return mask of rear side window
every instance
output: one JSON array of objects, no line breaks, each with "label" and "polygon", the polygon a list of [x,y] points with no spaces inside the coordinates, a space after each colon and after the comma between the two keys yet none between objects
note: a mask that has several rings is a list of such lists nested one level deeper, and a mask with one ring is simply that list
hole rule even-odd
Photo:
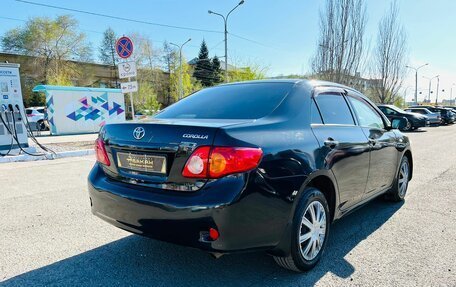
[{"label": "rear side window", "polygon": [[325,94],[319,94],[315,99],[321,114],[324,124],[335,124],[354,125],[354,120],[352,116],[351,112],[344,98],[341,94],[337,93],[327,93]]},{"label": "rear side window", "polygon": [[207,119],[256,119],[264,117],[271,113],[281,102],[292,89],[294,83],[253,83],[248,84],[240,84],[215,87],[201,90],[190,96],[176,103],[165,109],[154,117],[159,118]]},{"label": "rear side window", "polygon": [[27,115],[31,115],[33,111],[34,110],[28,109],[26,109],[26,113]]},{"label": "rear side window", "polygon": [[349,96],[348,98],[357,116],[360,126],[366,127],[379,128],[384,128],[384,124],[382,119],[380,115],[367,103],[364,100]]}]

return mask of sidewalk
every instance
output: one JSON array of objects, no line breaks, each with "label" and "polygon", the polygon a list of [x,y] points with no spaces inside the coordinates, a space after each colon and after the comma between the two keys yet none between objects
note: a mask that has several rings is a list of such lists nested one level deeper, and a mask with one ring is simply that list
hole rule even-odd
[{"label": "sidewalk", "polygon": [[35,155],[24,154],[24,153],[17,155],[0,157],[0,163],[13,162],[33,161],[40,160],[82,156],[94,154],[93,146],[98,134],[67,135],[59,136],[53,136],[49,135],[49,132],[42,132],[40,136],[36,136],[37,141],[43,146],[51,152],[47,152],[40,148],[33,140],[29,138],[29,145],[32,149],[36,149],[36,152],[29,152]]}]

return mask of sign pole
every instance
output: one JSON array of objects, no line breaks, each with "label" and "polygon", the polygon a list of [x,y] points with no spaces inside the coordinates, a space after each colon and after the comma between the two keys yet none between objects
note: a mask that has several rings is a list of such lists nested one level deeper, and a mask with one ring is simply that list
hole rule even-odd
[{"label": "sign pole", "polygon": [[[133,96],[133,92],[138,92],[138,86],[137,81],[131,83],[131,77],[137,77],[136,65],[134,61],[132,62],[127,62],[119,63],[118,67],[119,71],[119,78],[128,78],[128,83],[121,83],[121,89],[124,94],[129,93],[130,101],[131,104],[132,120],[135,121],[135,114]],[[130,38],[123,36],[116,41],[116,51],[119,57],[125,60],[129,58],[133,53],[133,43]]]},{"label": "sign pole", "polygon": [[[132,92],[129,92],[130,101],[131,105],[132,117],[133,122],[135,119],[135,113],[134,109],[133,96]],[[130,76],[129,78],[128,76],[128,82],[132,81],[131,80]]]}]

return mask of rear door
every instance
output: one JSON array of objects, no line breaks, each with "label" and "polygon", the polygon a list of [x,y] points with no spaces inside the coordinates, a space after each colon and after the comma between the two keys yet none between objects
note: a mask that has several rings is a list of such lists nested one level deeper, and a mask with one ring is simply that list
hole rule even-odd
[{"label": "rear door", "polygon": [[360,201],[365,191],[369,167],[369,154],[370,148],[368,140],[360,127],[356,125],[353,115],[343,95],[344,91],[341,89],[325,89],[323,90],[316,90],[314,99],[317,109],[321,116],[321,123],[315,120],[315,116],[312,116],[313,120],[312,129],[320,144],[319,159],[320,166],[316,168],[326,168],[332,170],[337,181],[339,191],[340,209],[344,210]]},{"label": "rear door", "polygon": [[395,175],[398,158],[398,152],[396,148],[396,137],[393,131],[385,129],[386,125],[380,113],[368,102],[361,97],[354,93],[349,93],[347,98],[356,116],[359,125],[368,139],[371,151],[370,154],[370,163],[369,172],[366,190],[366,197],[383,190],[387,188],[391,185]]}]

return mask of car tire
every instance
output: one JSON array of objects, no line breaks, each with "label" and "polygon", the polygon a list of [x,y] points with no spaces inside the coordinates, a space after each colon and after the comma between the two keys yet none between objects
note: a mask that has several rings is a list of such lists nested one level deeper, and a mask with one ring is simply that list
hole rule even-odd
[{"label": "car tire", "polygon": [[326,198],[320,190],[310,187],[304,190],[297,207],[293,218],[291,234],[291,243],[290,254],[286,257],[273,256],[276,263],[286,269],[298,272],[303,272],[312,269],[319,261],[325,249],[329,234],[330,226],[330,213]]},{"label": "car tire", "polygon": [[46,130],[46,126],[43,120],[41,120],[37,122],[37,130],[40,131],[44,131]]},{"label": "car tire", "polygon": [[407,123],[406,126],[401,130],[404,131],[410,131],[412,129],[412,125],[410,121],[408,120],[407,119]]},{"label": "car tire", "polygon": [[410,177],[410,164],[407,156],[404,156],[401,161],[399,169],[394,183],[393,187],[387,195],[387,199],[394,202],[399,202],[404,200],[407,190]]}]

